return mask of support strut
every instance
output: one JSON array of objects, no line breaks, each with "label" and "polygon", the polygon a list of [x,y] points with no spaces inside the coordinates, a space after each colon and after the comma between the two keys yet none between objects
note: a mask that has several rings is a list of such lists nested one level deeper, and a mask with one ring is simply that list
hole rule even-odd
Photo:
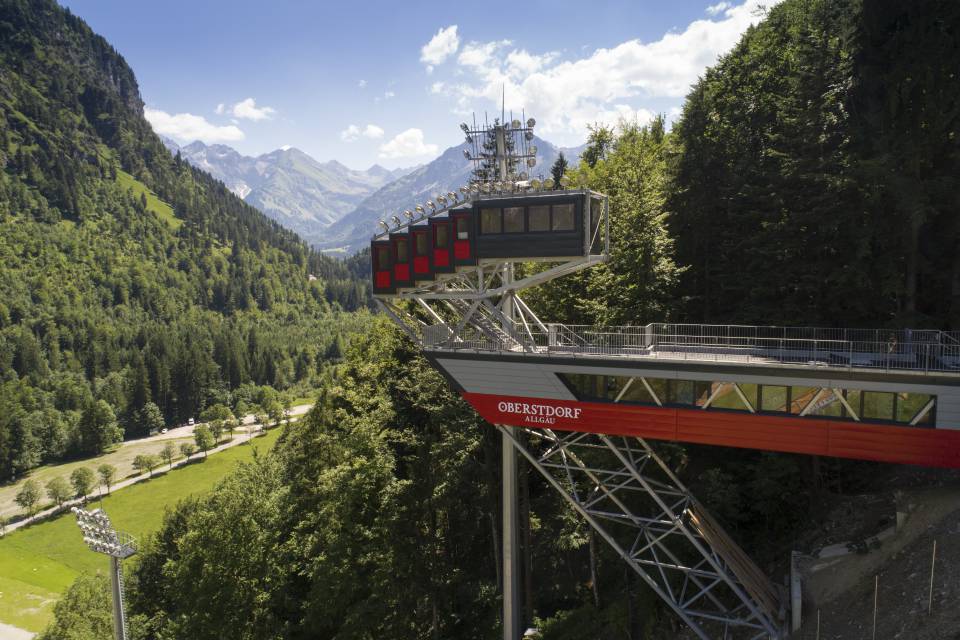
[{"label": "support strut", "polygon": [[783,615],[780,594],[756,565],[727,534],[643,439],[576,432],[559,432],[548,429],[527,429],[529,445],[515,435],[519,428],[496,425],[505,438],[523,455],[630,567],[702,640],[783,639],[782,621]]}]

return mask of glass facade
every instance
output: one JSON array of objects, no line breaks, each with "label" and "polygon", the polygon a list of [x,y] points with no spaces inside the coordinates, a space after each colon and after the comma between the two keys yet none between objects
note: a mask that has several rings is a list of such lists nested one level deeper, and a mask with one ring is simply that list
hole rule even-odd
[{"label": "glass facade", "polygon": [[544,206],[533,206],[529,208],[528,215],[528,227],[530,232],[546,232],[550,230],[550,206],[542,205]]},{"label": "glass facade", "polygon": [[503,209],[503,231],[506,233],[520,233],[524,232],[524,207],[509,207]]},{"label": "glass facade", "polygon": [[455,219],[457,238],[459,240],[469,240],[469,218],[466,216],[456,216]]},{"label": "glass facade", "polygon": [[443,248],[448,246],[449,239],[448,237],[449,233],[447,224],[438,224],[435,228],[435,243],[437,247]]},{"label": "glass facade", "polygon": [[501,209],[481,209],[480,214],[480,234],[497,234],[502,233]]},{"label": "glass facade", "polygon": [[552,231],[570,231],[574,230],[575,224],[574,204],[563,204],[552,206]]},{"label": "glass facade", "polygon": [[480,210],[480,234],[487,235],[492,234],[534,232],[571,232],[576,230],[576,209],[574,204],[541,205],[526,207],[484,208]]},{"label": "glass facade", "polygon": [[414,244],[414,251],[416,256],[426,256],[429,252],[428,234],[424,232],[419,232],[414,234],[415,241]]},{"label": "glass facade", "polygon": [[733,383],[586,374],[557,373],[558,377],[579,400],[599,402],[697,407],[709,410],[754,411],[767,414],[784,414],[852,420],[858,419],[869,422],[896,423],[902,425],[933,426],[936,397],[928,394],[883,392],[839,389],[840,397],[835,390],[806,386],[764,385],[742,383],[738,386]]},{"label": "glass facade", "polygon": [[396,259],[398,263],[406,262],[409,260],[407,240],[404,236],[404,238],[396,238],[394,242],[396,250]]}]

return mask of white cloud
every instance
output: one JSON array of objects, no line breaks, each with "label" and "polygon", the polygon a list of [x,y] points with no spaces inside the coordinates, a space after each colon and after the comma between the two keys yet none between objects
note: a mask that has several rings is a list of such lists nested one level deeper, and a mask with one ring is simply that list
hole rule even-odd
[{"label": "white cloud", "polygon": [[368,124],[364,129],[362,136],[372,139],[377,139],[382,138],[384,134],[384,130],[380,127],[372,124]]},{"label": "white cloud", "polygon": [[435,155],[438,151],[438,146],[434,144],[428,144],[424,142],[424,135],[422,130],[417,128],[410,128],[396,136],[388,142],[380,146],[379,155],[381,159],[410,158]]},{"label": "white cloud", "polygon": [[380,127],[373,124],[367,124],[362,130],[358,125],[351,124],[339,134],[342,141],[349,142],[353,142],[362,136],[371,139],[378,139],[383,137],[385,131]]},{"label": "white cloud", "polygon": [[431,85],[430,92],[436,94],[440,94],[444,92],[445,88],[445,83],[441,81],[437,81]]},{"label": "white cloud", "polygon": [[170,114],[161,110],[144,107],[144,115],[158,134],[166,135],[179,141],[190,141],[199,140],[209,144],[214,143],[244,140],[244,132],[234,125],[218,126],[211,123],[201,116],[186,113]]},{"label": "white cloud", "polygon": [[706,13],[711,16],[715,16],[731,8],[731,2],[722,1],[715,4],[707,7]]},{"label": "white cloud", "polygon": [[257,107],[254,98],[251,97],[234,104],[231,110],[232,115],[237,118],[242,118],[257,121],[269,119],[276,113],[275,109],[266,106],[262,107]]},{"label": "white cloud", "polygon": [[456,52],[459,47],[460,42],[457,32],[457,25],[452,25],[447,27],[439,29],[430,41],[421,48],[421,53],[420,60],[427,65],[427,72],[431,73],[435,65],[441,64],[450,56]]},{"label": "white cloud", "polygon": [[219,103],[216,107],[214,111],[217,115],[223,115],[225,112],[225,104],[223,103]]},{"label": "white cloud", "polygon": [[358,86],[361,90],[362,89],[366,88],[368,83],[366,79],[362,79],[358,81]]},{"label": "white cloud", "polygon": [[447,93],[456,96],[455,112],[477,109],[477,100],[490,100],[499,107],[503,90],[507,109],[536,116],[543,133],[559,133],[582,139],[588,125],[598,121],[613,124],[622,117],[643,122],[649,119],[650,110],[641,107],[644,99],[681,99],[706,68],[734,46],[748,26],[760,20],[758,9],[775,4],[780,0],[743,0],[740,4],[714,5],[709,9],[720,17],[695,20],[681,30],[668,32],[656,41],[629,40],[610,48],[597,49],[578,58],[563,60],[554,52],[538,54],[515,48],[510,41],[470,42],[463,46],[457,59],[463,77],[457,85],[448,87]]}]

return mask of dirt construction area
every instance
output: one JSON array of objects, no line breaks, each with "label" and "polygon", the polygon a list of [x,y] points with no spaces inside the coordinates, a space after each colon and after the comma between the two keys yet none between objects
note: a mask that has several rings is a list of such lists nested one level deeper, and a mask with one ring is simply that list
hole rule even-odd
[{"label": "dirt construction area", "polygon": [[842,545],[833,545],[834,553],[843,554],[830,557],[830,548],[819,551],[828,557],[801,561],[803,580],[803,628],[792,637],[804,640],[870,640],[874,638],[886,640],[960,640],[960,487],[943,488],[896,495],[894,513],[878,518],[874,512],[869,518],[883,527],[870,534],[854,538],[852,548],[838,551]]}]

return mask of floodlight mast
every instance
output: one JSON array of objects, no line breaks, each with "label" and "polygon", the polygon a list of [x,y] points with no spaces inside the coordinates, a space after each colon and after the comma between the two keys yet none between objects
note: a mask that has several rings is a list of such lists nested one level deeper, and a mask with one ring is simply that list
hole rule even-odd
[{"label": "floodlight mast", "polygon": [[121,561],[136,553],[136,543],[133,537],[114,529],[107,514],[101,509],[90,511],[75,507],[71,510],[76,516],[84,541],[91,550],[109,556],[111,563],[112,600],[114,613],[114,633],[116,640],[127,640],[128,632],[126,624]]}]

